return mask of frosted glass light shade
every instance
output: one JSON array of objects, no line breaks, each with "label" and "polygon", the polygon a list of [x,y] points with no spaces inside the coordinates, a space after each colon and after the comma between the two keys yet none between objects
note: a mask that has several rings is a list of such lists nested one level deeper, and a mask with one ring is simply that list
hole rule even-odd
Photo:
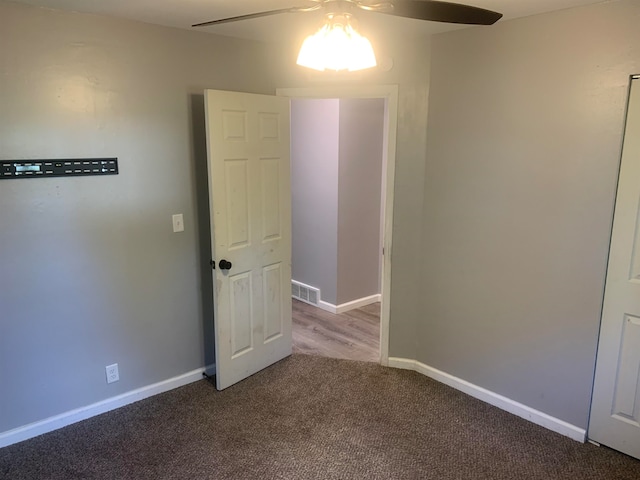
[{"label": "frosted glass light shade", "polygon": [[326,23],[321,27],[319,31],[305,39],[298,55],[297,64],[309,68],[321,71],[328,70],[338,71],[343,70],[354,71],[373,67],[377,65],[376,59],[370,42],[353,28],[348,15],[328,15]]}]

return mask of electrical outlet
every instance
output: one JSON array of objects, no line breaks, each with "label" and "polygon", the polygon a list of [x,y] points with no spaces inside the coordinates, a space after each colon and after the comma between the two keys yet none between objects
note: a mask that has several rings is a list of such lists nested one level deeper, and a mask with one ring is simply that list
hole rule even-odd
[{"label": "electrical outlet", "polygon": [[107,383],[112,383],[118,381],[119,381],[119,376],[118,365],[117,363],[105,367],[106,371],[106,377]]},{"label": "electrical outlet", "polygon": [[183,214],[173,214],[172,217],[173,228],[173,232],[183,232],[184,230],[184,225]]}]

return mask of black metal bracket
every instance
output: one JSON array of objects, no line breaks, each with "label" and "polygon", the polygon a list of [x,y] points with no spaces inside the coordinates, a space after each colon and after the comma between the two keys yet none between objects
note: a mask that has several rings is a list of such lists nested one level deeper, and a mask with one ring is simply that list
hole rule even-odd
[{"label": "black metal bracket", "polygon": [[44,178],[51,177],[59,177],[101,175],[116,175],[119,173],[118,158],[93,158],[71,159],[41,159],[19,160],[0,160],[0,179]]}]

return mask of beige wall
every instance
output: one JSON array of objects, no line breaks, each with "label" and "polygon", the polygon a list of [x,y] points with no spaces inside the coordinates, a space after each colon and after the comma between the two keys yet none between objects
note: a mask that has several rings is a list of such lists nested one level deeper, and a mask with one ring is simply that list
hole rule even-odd
[{"label": "beige wall", "polygon": [[433,45],[422,250],[421,316],[416,328],[417,360],[585,429],[587,424],[628,85],[629,75],[640,73],[640,2],[618,1],[500,23],[491,28],[474,28],[433,37]]}]

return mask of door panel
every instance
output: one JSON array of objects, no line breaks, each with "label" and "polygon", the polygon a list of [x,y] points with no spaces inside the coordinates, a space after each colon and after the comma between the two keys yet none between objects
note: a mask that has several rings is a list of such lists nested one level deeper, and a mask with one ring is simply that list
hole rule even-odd
[{"label": "door panel", "polygon": [[640,459],[640,307],[639,254],[640,174],[640,80],[634,79],[631,86],[611,243],[604,302],[589,430],[589,438]]},{"label": "door panel", "polygon": [[[212,256],[216,261],[214,298],[216,371],[217,387],[223,389],[291,354],[291,221],[289,111],[289,102],[287,98],[208,90],[205,94],[206,106],[209,181],[212,228]],[[220,269],[221,260],[231,262],[230,270]]]},{"label": "door panel", "polygon": [[629,315],[625,315],[623,320],[622,339],[618,363],[614,394],[614,407],[612,411],[614,417],[618,420],[625,421],[639,428],[638,416],[640,408],[638,389],[640,385],[639,377],[640,373],[640,362],[638,362],[638,352],[640,352],[640,317]]},{"label": "door panel", "polygon": [[263,220],[262,229],[262,241],[264,242],[281,239],[280,210],[279,196],[280,188],[280,159],[265,158],[261,159],[262,193],[262,216]]},{"label": "door panel", "polygon": [[264,317],[265,342],[269,342],[282,336],[283,332],[283,319],[282,312],[284,307],[282,303],[283,294],[282,289],[282,268],[281,263],[263,268],[263,299],[264,303],[263,307]]},{"label": "door panel", "polygon": [[252,283],[251,272],[246,272],[241,274],[230,276],[229,281],[231,285],[230,290],[230,309],[231,341],[232,345],[231,358],[235,358],[253,350],[253,308],[251,290],[252,292]]},{"label": "door panel", "polygon": [[229,249],[235,249],[250,246],[249,197],[248,172],[248,159],[230,160],[225,160],[225,185],[227,194],[225,215],[229,240]]}]

